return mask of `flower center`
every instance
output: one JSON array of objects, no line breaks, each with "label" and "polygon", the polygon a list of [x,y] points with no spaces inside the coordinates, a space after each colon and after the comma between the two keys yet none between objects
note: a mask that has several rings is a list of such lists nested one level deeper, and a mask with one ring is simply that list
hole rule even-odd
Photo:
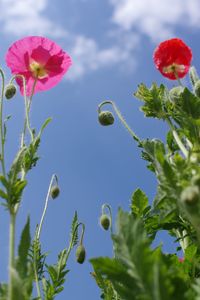
[{"label": "flower center", "polygon": [[48,74],[44,66],[41,64],[35,61],[33,61],[29,66],[30,70],[35,78],[42,79],[48,76]]},{"label": "flower center", "polygon": [[181,65],[174,63],[173,64],[166,67],[163,67],[163,72],[166,73],[171,73],[178,74],[178,72],[184,72],[185,70],[185,66],[183,65]]}]

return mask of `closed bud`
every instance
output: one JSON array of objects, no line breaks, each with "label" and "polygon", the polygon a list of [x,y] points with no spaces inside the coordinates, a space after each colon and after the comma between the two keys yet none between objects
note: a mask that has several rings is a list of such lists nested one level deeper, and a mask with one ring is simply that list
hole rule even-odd
[{"label": "closed bud", "polygon": [[110,226],[110,218],[105,214],[103,214],[100,218],[100,223],[104,230],[108,230]]},{"label": "closed bud", "polygon": [[57,198],[59,196],[60,192],[60,190],[58,186],[56,185],[52,187],[50,193],[50,194],[52,198],[53,199]]},{"label": "closed bud", "polygon": [[109,111],[102,111],[101,113],[100,111],[98,118],[101,125],[106,126],[112,125],[114,123],[114,119],[113,114]]},{"label": "closed bud", "polygon": [[197,97],[200,97],[200,80],[199,80],[195,83],[194,87],[194,91]]},{"label": "closed bud", "polygon": [[195,85],[195,84],[199,79],[199,77],[196,70],[194,66],[192,66],[191,68],[190,66],[189,73],[190,79],[193,86]]},{"label": "closed bud", "polygon": [[191,186],[186,188],[185,188],[181,194],[181,201],[184,205],[189,206],[194,206],[198,203],[199,199],[199,188],[196,186]]},{"label": "closed bud", "polygon": [[79,264],[83,264],[85,260],[86,254],[86,253],[85,249],[83,245],[79,245],[76,250],[76,259]]},{"label": "closed bud", "polygon": [[5,95],[6,99],[11,99],[15,95],[17,90],[14,84],[10,84],[6,86],[5,91]]},{"label": "closed bud", "polygon": [[170,101],[171,99],[171,101],[176,103],[180,98],[181,93],[183,92],[184,88],[180,86],[178,86],[173,88],[169,91]]}]

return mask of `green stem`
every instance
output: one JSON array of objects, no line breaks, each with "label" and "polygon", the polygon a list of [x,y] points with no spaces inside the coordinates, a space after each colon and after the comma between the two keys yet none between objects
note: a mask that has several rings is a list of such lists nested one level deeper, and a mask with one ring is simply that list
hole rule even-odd
[{"label": "green stem", "polygon": [[77,229],[78,231],[78,226],[82,225],[82,231],[81,235],[80,244],[81,246],[83,244],[83,240],[85,231],[85,224],[81,222],[81,223],[78,224]]},{"label": "green stem", "polygon": [[[33,262],[34,274],[36,286],[36,288],[39,300],[40,299],[42,299],[41,297],[41,293],[40,289],[39,280],[37,272],[36,264],[35,249],[34,250],[34,257]],[[37,243],[37,240],[36,241]]]},{"label": "green stem", "polygon": [[54,181],[55,179],[57,183],[57,177],[54,173],[51,178],[51,179],[48,190],[45,202],[45,204],[44,208],[40,222],[40,224],[39,224],[36,238],[39,240],[40,238],[41,229],[44,221],[44,219],[48,205],[48,203],[50,196],[51,189]]},{"label": "green stem", "polygon": [[32,142],[34,138],[33,135],[30,124],[29,111],[29,107],[27,97],[26,80],[24,76],[19,74],[16,75],[15,75],[11,78],[10,83],[12,83],[16,78],[20,78],[22,80],[23,84],[24,97],[25,107],[25,116],[24,125],[21,138],[21,149],[24,145],[24,141],[26,132],[26,129],[27,127],[30,134]]},{"label": "green stem", "polygon": [[114,102],[109,100],[110,101],[105,101],[101,103],[98,107],[98,113],[102,112],[101,111],[102,106],[104,106],[106,104],[111,104],[115,112],[122,123],[131,135],[135,141],[136,140],[140,145],[141,142],[139,138],[133,131],[127,123],[125,119],[122,115],[120,111],[117,107],[115,103]]},{"label": "green stem", "polygon": [[169,126],[172,131],[172,133],[176,142],[179,147],[179,148],[187,159],[188,155],[188,151],[184,145],[183,144],[176,130],[175,129],[175,128],[170,119],[169,118],[167,119],[166,120]]},{"label": "green stem", "polygon": [[70,242],[67,250],[66,257],[66,263],[67,261],[69,256],[72,249],[74,245],[74,238],[77,232],[79,226],[82,225],[82,234],[80,244],[82,244],[83,240],[83,238],[85,230],[85,225],[83,223],[79,223],[75,228],[72,234]]},{"label": "green stem", "polygon": [[179,85],[183,87],[184,87],[180,79],[176,70],[174,68],[174,74]]},{"label": "green stem", "polygon": [[8,300],[14,300],[13,287],[13,278],[14,262],[15,256],[14,258],[15,248],[15,228],[16,216],[15,214],[11,212],[10,215],[10,220],[9,245],[9,278],[8,295]]},{"label": "green stem", "polygon": [[5,178],[6,175],[5,166],[4,151],[4,147],[5,141],[3,125],[3,100],[4,96],[5,82],[5,77],[3,72],[0,68],[0,72],[2,79],[2,86],[1,90],[0,107],[0,131],[1,147],[1,159],[2,171]]}]

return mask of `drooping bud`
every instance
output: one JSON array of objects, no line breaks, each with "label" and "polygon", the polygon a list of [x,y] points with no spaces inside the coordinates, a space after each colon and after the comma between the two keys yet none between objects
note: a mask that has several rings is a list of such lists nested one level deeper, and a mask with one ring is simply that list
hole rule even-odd
[{"label": "drooping bud", "polygon": [[58,185],[56,185],[52,187],[50,193],[50,194],[52,198],[53,199],[54,199],[58,197],[60,193],[60,189],[59,189]]},{"label": "drooping bud", "polygon": [[100,111],[98,118],[101,125],[106,126],[112,125],[114,123],[114,119],[113,114],[109,111],[102,111],[101,113]]},{"label": "drooping bud", "polygon": [[190,186],[186,188],[185,188],[181,194],[181,198],[180,196],[181,201],[184,205],[192,207],[193,206],[194,206],[198,203],[200,194],[199,192],[199,188],[196,186]]},{"label": "drooping bud", "polygon": [[101,215],[100,219],[100,223],[102,227],[104,230],[108,230],[110,226],[110,219],[106,214],[102,214],[104,215]]},{"label": "drooping bud", "polygon": [[7,100],[8,98],[8,100],[15,96],[17,90],[15,85],[14,84],[10,84],[6,86],[5,91],[5,96]]},{"label": "drooping bud", "polygon": [[170,99],[171,101],[176,103],[180,98],[181,93],[183,92],[184,88],[180,86],[176,86],[178,87],[173,87],[169,92]]},{"label": "drooping bud", "polygon": [[195,83],[194,87],[194,91],[197,97],[200,97],[200,80],[199,80]]},{"label": "drooping bud", "polygon": [[83,264],[85,260],[86,254],[86,252],[84,246],[81,244],[77,247],[76,252],[76,259],[79,264]]}]

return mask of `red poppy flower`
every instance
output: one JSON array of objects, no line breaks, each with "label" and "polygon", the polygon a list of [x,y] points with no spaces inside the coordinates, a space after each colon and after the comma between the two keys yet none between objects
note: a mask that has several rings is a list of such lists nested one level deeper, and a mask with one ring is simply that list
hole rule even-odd
[{"label": "red poppy flower", "polygon": [[186,75],[189,70],[192,58],[192,52],[190,48],[180,39],[176,38],[172,38],[174,39],[167,40],[159,44],[157,48],[155,49],[153,57],[156,67],[162,74],[164,76],[172,80],[174,80],[178,78],[182,78]]},{"label": "red poppy flower", "polygon": [[[42,91],[47,90],[53,87],[60,81],[71,65],[71,59],[69,55],[60,48],[57,44],[50,40],[46,38],[37,36],[30,36],[17,41],[8,49],[6,56],[6,62],[11,71],[13,75],[19,74],[24,76],[26,80],[27,86],[27,95],[30,96],[33,88],[34,82],[36,81],[34,92]],[[21,93],[23,94],[23,84],[21,79],[17,78],[16,80],[20,88]]]}]

